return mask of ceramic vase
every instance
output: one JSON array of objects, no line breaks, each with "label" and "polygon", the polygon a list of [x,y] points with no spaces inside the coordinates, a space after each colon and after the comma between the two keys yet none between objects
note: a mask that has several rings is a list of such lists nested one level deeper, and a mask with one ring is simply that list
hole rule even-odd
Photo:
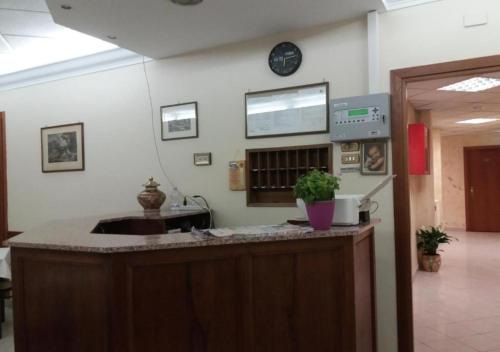
[{"label": "ceramic vase", "polygon": [[159,212],[160,208],[165,201],[166,197],[165,193],[164,193],[158,189],[159,183],[155,182],[152,176],[145,185],[144,183],[145,190],[138,194],[137,199],[138,201],[144,209],[145,212]]}]

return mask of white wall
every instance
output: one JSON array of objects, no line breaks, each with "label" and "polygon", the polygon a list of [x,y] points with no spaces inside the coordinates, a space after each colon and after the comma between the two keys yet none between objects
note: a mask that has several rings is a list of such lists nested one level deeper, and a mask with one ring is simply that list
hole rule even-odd
[{"label": "white wall", "polygon": [[[154,175],[165,187],[167,183],[162,176],[155,156],[150,113],[143,68],[139,65],[0,93],[0,110],[7,111],[10,228],[24,230],[47,220],[138,209],[135,198],[147,176]],[[262,39],[146,64],[153,97],[155,133],[159,136],[159,106],[195,100],[199,103],[199,139],[159,142],[161,158],[171,179],[186,194],[204,194],[216,212],[218,226],[282,222],[297,215],[296,208],[247,208],[244,192],[228,191],[228,161],[244,157],[245,148],[312,144],[329,142],[329,134],[321,135],[245,140],[244,97],[245,92],[325,81],[330,81],[331,98],[367,94],[367,57],[366,24],[363,20]],[[389,187],[376,198],[382,204],[377,215],[383,219],[376,235],[380,347],[385,351],[396,351],[396,329],[392,197],[392,191]],[[40,126],[77,122],[85,122],[86,171],[82,172],[42,174],[40,168]],[[268,69],[267,58],[270,49],[280,40],[291,40],[297,43],[305,55],[299,72],[288,78],[279,78]],[[368,192],[382,177],[366,177],[343,174],[341,192],[346,193]],[[213,165],[209,167],[193,167],[192,156],[194,152],[213,152]],[[336,146],[334,162],[337,174],[340,167],[340,154]]]},{"label": "white wall", "polygon": [[[10,225],[12,230],[23,230],[50,219],[107,213],[138,208],[135,198],[147,176],[154,175],[165,185],[155,158],[150,115],[143,72],[139,65],[0,93],[0,110],[7,111]],[[199,102],[200,138],[173,142],[160,142],[161,157],[170,176],[183,192],[190,194],[200,193],[206,196],[216,211],[219,225],[225,225],[280,222],[295,215],[295,209],[246,208],[244,192],[228,192],[227,161],[244,157],[245,148],[308,144],[329,142],[328,135],[322,135],[251,140],[244,140],[244,93],[250,90],[260,90],[328,80],[331,85],[331,98],[364,94],[368,92],[367,75],[366,26],[362,20],[228,46],[148,64],[154,103],[154,120],[157,136],[159,132],[159,105],[195,100]],[[422,6],[381,14],[381,91],[389,91],[389,73],[391,69],[496,54],[500,51],[495,45],[500,29],[500,13],[497,0],[445,0]],[[377,197],[381,207],[378,215],[383,221],[376,231],[377,296],[379,328],[379,351],[397,352],[393,210],[392,189],[387,188]],[[40,126],[76,122],[85,122],[86,156],[86,172],[42,174],[40,170]],[[267,54],[274,44],[284,39],[295,41],[304,53],[303,65],[297,73],[288,78],[281,78],[271,73],[267,67]],[[381,178],[355,175],[343,175],[342,192],[363,192],[371,188]],[[488,26],[466,29],[462,28],[462,14],[480,8],[488,12],[490,20]],[[214,160],[212,167],[195,168],[192,164],[192,153],[212,151]],[[338,173],[340,152],[335,148],[334,164]]]},{"label": "white wall", "polygon": [[[443,0],[427,4],[385,13],[381,15],[380,23],[381,35],[381,70],[382,90],[388,90],[390,86],[389,70],[408,67],[500,54],[500,49],[494,43],[498,43],[498,33],[500,33],[500,5],[498,0]],[[463,28],[463,16],[469,14],[487,14],[489,21],[487,25],[467,28]]]}]

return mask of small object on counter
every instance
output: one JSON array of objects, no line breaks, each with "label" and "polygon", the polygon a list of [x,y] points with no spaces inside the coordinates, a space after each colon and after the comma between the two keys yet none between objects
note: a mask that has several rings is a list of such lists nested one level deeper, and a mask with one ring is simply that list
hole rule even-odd
[{"label": "small object on counter", "polygon": [[150,177],[147,183],[143,185],[145,188],[145,190],[138,194],[137,199],[138,201],[144,209],[145,212],[158,212],[160,208],[165,201],[166,197],[165,193],[159,190],[157,187],[161,185],[155,181],[154,181],[153,177]]},{"label": "small object on counter", "polygon": [[211,234],[216,237],[226,237],[234,235],[235,232],[233,230],[226,228],[221,228],[219,229],[211,229],[209,230],[210,234]]},{"label": "small object on counter", "polygon": [[289,219],[291,220],[287,220],[287,223],[292,225],[296,225],[299,226],[304,225],[308,226],[309,225],[309,221],[307,220],[293,219]]}]

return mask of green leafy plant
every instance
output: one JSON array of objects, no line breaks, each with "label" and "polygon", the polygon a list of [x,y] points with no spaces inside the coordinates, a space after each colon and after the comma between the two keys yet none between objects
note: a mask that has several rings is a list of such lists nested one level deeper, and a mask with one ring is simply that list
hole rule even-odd
[{"label": "green leafy plant", "polygon": [[417,248],[422,250],[424,255],[437,255],[438,249],[440,244],[448,244],[452,241],[457,239],[448,235],[444,232],[438,227],[428,227],[430,228],[423,227],[417,231]]},{"label": "green leafy plant", "polygon": [[319,201],[331,200],[335,198],[335,190],[339,189],[340,178],[334,176],[330,174],[315,169],[304,175],[299,178],[294,188],[294,197],[303,199],[306,204],[310,204]]}]

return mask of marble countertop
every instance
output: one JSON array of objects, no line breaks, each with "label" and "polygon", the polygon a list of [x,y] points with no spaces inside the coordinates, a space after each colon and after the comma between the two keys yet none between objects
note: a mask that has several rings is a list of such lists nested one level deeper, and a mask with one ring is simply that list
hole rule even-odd
[{"label": "marble countertop", "polygon": [[230,228],[233,235],[224,237],[189,233],[157,234],[144,236],[140,235],[100,234],[91,233],[99,222],[108,220],[141,218],[160,219],[165,219],[188,215],[202,214],[206,211],[199,211],[163,211],[159,214],[145,216],[144,212],[134,212],[65,220],[52,221],[7,240],[4,244],[11,247],[58,250],[78,252],[101,253],[112,253],[142,251],[158,250],[174,248],[213,246],[271,241],[280,241],[315,238],[321,238],[345,236],[355,236],[375,226],[379,221],[375,220],[366,225],[334,227],[326,231],[314,231],[309,227],[290,225],[245,226]]}]

